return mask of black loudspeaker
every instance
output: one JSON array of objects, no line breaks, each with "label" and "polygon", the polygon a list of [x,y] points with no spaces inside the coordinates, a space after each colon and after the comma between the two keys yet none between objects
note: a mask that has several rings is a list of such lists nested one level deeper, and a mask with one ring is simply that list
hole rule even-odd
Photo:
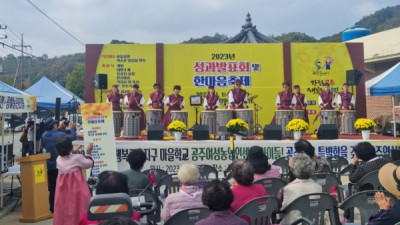
[{"label": "black loudspeaker", "polygon": [[346,73],[346,83],[349,83],[347,84],[351,86],[354,85],[358,85],[362,77],[362,73],[360,71],[356,70],[347,70]]},{"label": "black loudspeaker", "polygon": [[195,125],[193,128],[193,140],[208,140],[209,138],[209,126],[207,125]]},{"label": "black loudspeaker", "polygon": [[338,139],[338,126],[335,124],[321,124],[318,130],[317,135],[318,139]]},{"label": "black loudspeaker", "polygon": [[99,89],[107,89],[107,74],[95,74],[93,77],[93,82],[94,88]]},{"label": "black loudspeaker", "polygon": [[156,125],[150,125],[148,126],[147,135],[147,139],[150,140],[163,140],[163,126],[158,124]]},{"label": "black loudspeaker", "polygon": [[264,128],[264,140],[282,140],[282,129],[281,125],[266,125]]},{"label": "black loudspeaker", "polygon": [[61,102],[61,98],[56,98],[56,102],[55,113],[55,120],[59,121],[60,119],[60,112]]}]

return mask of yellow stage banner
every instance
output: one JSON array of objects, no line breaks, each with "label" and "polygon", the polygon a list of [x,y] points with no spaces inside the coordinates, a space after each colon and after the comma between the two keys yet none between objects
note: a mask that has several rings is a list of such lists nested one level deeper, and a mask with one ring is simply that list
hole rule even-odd
[{"label": "yellow stage banner", "polygon": [[[292,76],[292,86],[300,84],[301,92],[305,94],[308,101],[307,111],[308,111],[310,126],[308,133],[312,133],[319,126],[320,118],[313,123],[314,120],[320,111],[318,104],[318,97],[320,92],[322,92],[324,83],[329,83],[330,85],[331,91],[335,93],[335,97],[337,98],[338,93],[342,91],[342,86],[346,81],[346,70],[353,70],[353,65],[345,43],[320,43],[316,44],[306,43],[291,43],[291,50]],[[354,87],[354,99],[356,89]]]},{"label": "yellow stage banner", "polygon": [[111,103],[90,103],[81,105],[82,119],[84,131],[84,143],[87,147],[90,143],[94,143],[94,147],[92,152],[92,156],[94,161],[93,176],[97,177],[100,172],[107,170],[112,170],[116,171],[118,169],[115,154],[115,150],[116,148],[115,143],[113,121],[113,115],[111,105]]},{"label": "yellow stage banner", "polygon": [[[107,44],[103,46],[99,59],[97,67],[96,74],[107,74],[108,89],[103,91],[102,101],[105,102],[111,90],[111,86],[116,84],[119,85],[120,92],[124,95],[131,91],[133,84],[138,84],[140,87],[140,91],[147,100],[153,89],[152,87],[156,80],[156,44]],[[95,102],[100,102],[100,90],[95,89]],[[120,104],[124,111],[127,109],[125,105]]]},{"label": "yellow stage banner", "polygon": [[276,97],[283,81],[283,44],[170,44],[164,46],[164,90],[166,95],[172,94],[173,85],[181,85],[182,89],[180,94],[184,96],[186,106],[184,110],[187,110],[189,115],[188,122],[190,128],[195,122],[195,109],[190,106],[189,96],[199,94],[205,97],[208,90],[207,86],[211,85],[215,86],[216,93],[220,98],[221,108],[226,108],[229,106],[228,99],[228,91],[233,88],[234,80],[238,78],[242,80],[244,89],[248,92],[248,97],[252,99],[248,105],[253,110],[256,102],[262,109],[259,113],[259,122],[262,127],[266,124],[269,124],[274,114]]}]

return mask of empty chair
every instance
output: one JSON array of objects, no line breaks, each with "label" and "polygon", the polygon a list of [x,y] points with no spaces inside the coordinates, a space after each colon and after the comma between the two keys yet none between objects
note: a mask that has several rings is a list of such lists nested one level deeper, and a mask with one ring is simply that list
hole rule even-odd
[{"label": "empty chair", "polygon": [[165,198],[169,195],[167,194],[175,193],[179,191],[180,183],[179,178],[178,180],[177,174],[170,174],[168,175],[163,177],[157,184],[155,190],[156,195],[164,199]]},{"label": "empty chair", "polygon": [[322,186],[322,192],[330,194],[332,194],[333,189],[335,190],[337,194],[337,198],[339,202],[341,202],[343,198],[343,193],[341,190],[339,185],[342,185],[342,183],[335,175],[327,173],[321,173],[319,174],[314,174],[311,176],[311,180],[312,179]]},{"label": "empty chair", "polygon": [[288,162],[289,160],[287,156],[283,156],[285,157],[282,157],[273,162],[272,164],[281,168],[281,173],[282,179],[288,182],[290,181],[289,168]]},{"label": "empty chair", "polygon": [[286,215],[293,211],[296,211],[300,213],[299,217],[305,217],[312,221],[315,225],[321,225],[325,224],[325,212],[328,212],[330,223],[332,225],[340,225],[338,213],[337,202],[332,196],[326,193],[315,193],[311,194],[303,195],[292,202],[282,210],[282,213]]},{"label": "empty chair", "polygon": [[193,208],[191,209],[187,209],[179,212],[174,215],[165,222],[165,225],[181,225],[179,224],[186,225],[193,225],[198,221],[207,218],[210,214],[210,210],[207,208]]},{"label": "empty chair", "polygon": [[364,176],[356,183],[349,183],[349,193],[352,194],[357,193],[355,192],[366,190],[385,190],[379,181],[378,176],[379,171],[377,170],[369,173]]},{"label": "empty chair", "polygon": [[208,180],[213,179],[218,179],[218,171],[215,167],[208,165],[199,165],[197,166],[200,174],[200,179]]},{"label": "empty chair", "polygon": [[[370,190],[368,191],[363,191],[352,195],[339,205],[339,208],[343,209],[343,210],[355,208],[358,208],[360,213],[361,223],[362,224],[367,224],[369,217],[377,213],[379,209],[378,205],[374,202],[374,196],[376,192],[376,190]],[[397,199],[394,195],[386,191],[383,191],[385,195],[385,196],[390,198],[393,204]]]},{"label": "empty chair", "polygon": [[275,197],[271,196],[262,197],[256,198],[249,202],[244,205],[235,212],[235,215],[247,221],[251,225],[260,225],[276,223],[273,215],[279,210],[279,199]]},{"label": "empty chair", "polygon": [[168,175],[168,174],[165,170],[159,169],[150,169],[142,171],[143,174],[148,175],[149,173],[153,173],[155,175],[157,182],[161,180],[162,177],[163,179],[163,177]]},{"label": "empty chair", "polygon": [[348,165],[349,165],[349,163],[347,159],[343,157],[330,157],[332,158],[327,158],[327,160],[329,163],[330,164],[332,173],[336,175],[339,179],[340,177],[340,173],[342,170],[342,168]]},{"label": "empty chair", "polygon": [[287,184],[284,180],[277,178],[268,178],[264,179],[261,179],[253,183],[257,184],[261,184],[264,188],[268,194],[268,195],[273,196],[280,198],[280,195],[279,195],[281,188],[285,186]]}]

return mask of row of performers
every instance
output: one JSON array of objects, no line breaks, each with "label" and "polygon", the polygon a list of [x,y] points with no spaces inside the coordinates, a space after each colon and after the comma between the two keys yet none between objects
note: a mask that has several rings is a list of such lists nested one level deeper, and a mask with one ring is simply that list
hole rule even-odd
[{"label": "row of performers", "polygon": [[[165,129],[171,121],[170,116],[170,112],[176,110],[182,110],[185,106],[184,97],[180,95],[181,88],[179,85],[175,85],[172,94],[166,97],[163,93],[160,92],[160,84],[157,83],[153,85],[154,91],[150,95],[146,105],[150,106],[153,109],[159,109],[164,110],[164,106],[168,106],[168,110],[163,119],[163,124]],[[120,104],[123,103],[128,106],[128,111],[142,111],[141,122],[141,130],[145,129],[145,118],[143,108],[146,102],[142,94],[139,93],[139,85],[134,84],[131,92],[130,92],[124,96],[120,94],[117,85],[112,85],[112,93],[107,96],[107,102],[112,102],[112,111],[122,111]],[[318,103],[322,110],[334,110],[338,105],[340,110],[350,110],[354,109],[355,101],[352,93],[347,90],[349,86],[347,83],[343,84],[343,91],[338,94],[337,98],[335,98],[335,94],[331,92],[329,83],[325,83],[323,92],[319,93]],[[304,94],[300,92],[300,85],[294,85],[294,91],[292,94],[289,82],[283,82],[282,85],[283,91],[279,92],[276,101],[276,105],[279,110],[288,110],[292,109],[299,110],[305,110],[307,105],[307,100]],[[242,87],[242,81],[238,78],[234,83],[234,87],[229,91],[228,100],[230,104],[229,109],[239,109],[248,108],[248,94]],[[215,94],[215,90],[213,86],[208,86],[208,94],[204,100],[204,106],[205,110],[215,110],[220,106],[219,97]]]}]

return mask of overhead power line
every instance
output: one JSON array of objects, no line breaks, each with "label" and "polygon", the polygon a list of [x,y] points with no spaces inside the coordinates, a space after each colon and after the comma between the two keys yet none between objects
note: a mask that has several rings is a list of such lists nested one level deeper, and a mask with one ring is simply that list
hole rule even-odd
[{"label": "overhead power line", "polygon": [[44,12],[38,7],[29,0],[26,1],[29,3],[40,12],[51,21],[61,29],[65,32],[71,37],[82,45],[85,46],[85,44],[81,41],[68,31],[59,24]]},{"label": "overhead power line", "polygon": [[[4,42],[0,42],[0,47],[2,44],[3,48],[5,46],[10,48],[19,52],[21,52],[23,51],[13,46],[9,45],[8,44]],[[32,57],[39,57],[32,54],[25,52],[23,52],[23,53]]]}]

